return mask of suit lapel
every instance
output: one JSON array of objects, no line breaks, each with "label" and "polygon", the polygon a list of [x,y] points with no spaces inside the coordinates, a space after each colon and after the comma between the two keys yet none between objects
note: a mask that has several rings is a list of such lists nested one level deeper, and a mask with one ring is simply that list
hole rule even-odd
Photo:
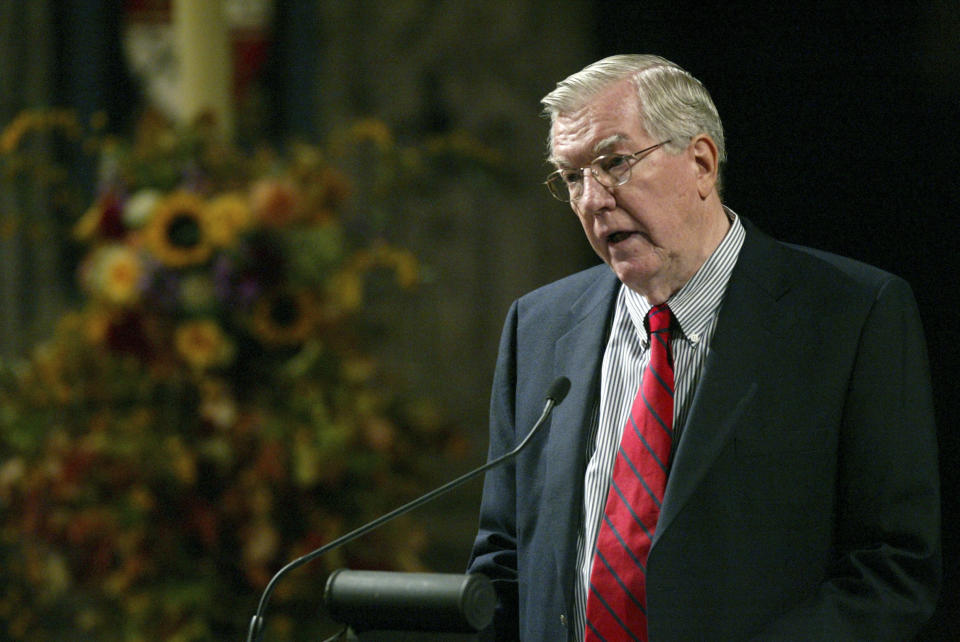
[{"label": "suit lapel", "polygon": [[563,587],[570,588],[574,577],[576,536],[583,505],[583,479],[586,462],[585,446],[589,435],[590,421],[598,395],[600,368],[612,310],[619,282],[610,270],[606,268],[571,310],[571,329],[556,342],[554,358],[555,374],[567,376],[572,382],[568,398],[553,413],[546,453],[547,463],[543,505],[555,511],[550,517],[556,522],[554,530],[557,534],[555,554],[558,576]]},{"label": "suit lapel", "polygon": [[788,278],[777,258],[779,246],[744,220],[747,235],[720,311],[714,336],[708,349],[703,373],[692,402],[686,423],[681,429],[680,439],[670,473],[653,546],[668,529],[722,450],[734,427],[754,400],[757,389],[758,364],[776,348],[777,337],[784,329],[776,327],[791,316],[778,313],[778,302],[789,289]]}]

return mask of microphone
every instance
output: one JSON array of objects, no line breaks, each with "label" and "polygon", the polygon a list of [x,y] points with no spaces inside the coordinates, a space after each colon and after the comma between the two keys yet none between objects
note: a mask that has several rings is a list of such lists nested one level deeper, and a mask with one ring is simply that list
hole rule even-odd
[{"label": "microphone", "polygon": [[523,440],[514,449],[487,463],[360,527],[289,563],[278,571],[267,585],[261,597],[256,614],[252,617],[248,631],[247,642],[256,642],[260,640],[264,623],[264,614],[271,595],[278,581],[291,571],[334,549],[344,545],[379,527],[387,522],[408,512],[448,492],[479,475],[517,456],[529,443],[549,416],[553,409],[561,403],[568,393],[571,385],[568,377],[562,376],[553,381],[547,392],[545,405],[540,416]]}]

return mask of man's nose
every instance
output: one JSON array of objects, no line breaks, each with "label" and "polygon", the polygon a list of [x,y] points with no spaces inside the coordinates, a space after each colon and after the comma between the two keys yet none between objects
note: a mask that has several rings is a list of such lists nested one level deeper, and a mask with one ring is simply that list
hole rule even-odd
[{"label": "man's nose", "polygon": [[583,190],[578,203],[581,213],[588,214],[595,214],[608,209],[612,209],[615,205],[616,201],[610,189],[604,186],[596,177],[591,170],[585,169],[583,173]]}]

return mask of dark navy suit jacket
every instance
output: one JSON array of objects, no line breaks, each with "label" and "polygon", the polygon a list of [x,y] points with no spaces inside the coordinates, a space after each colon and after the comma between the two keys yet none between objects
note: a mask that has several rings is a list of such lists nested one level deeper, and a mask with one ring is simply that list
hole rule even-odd
[{"label": "dark navy suit jacket", "polygon": [[[940,583],[939,498],[935,434],[926,350],[913,294],[903,280],[874,268],[832,255],[777,243],[745,221],[746,238],[722,305],[701,380],[680,434],[648,563],[648,613],[650,640],[908,640],[933,610]],[[489,471],[485,481],[479,528],[469,567],[492,578],[497,591],[496,639],[563,641],[572,618],[576,539],[582,511],[587,431],[599,394],[600,368],[619,281],[603,264],[541,288],[514,302],[505,324],[492,392],[490,457],[513,448],[539,416],[549,384],[560,374],[571,379],[570,393],[553,414],[547,429],[510,465]]]}]

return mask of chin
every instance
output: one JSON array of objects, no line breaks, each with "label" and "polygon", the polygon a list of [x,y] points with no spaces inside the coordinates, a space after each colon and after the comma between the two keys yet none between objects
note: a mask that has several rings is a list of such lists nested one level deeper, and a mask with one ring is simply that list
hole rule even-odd
[{"label": "chin", "polygon": [[648,261],[638,262],[639,261],[625,262],[619,262],[615,261],[609,264],[621,282],[638,291],[643,291],[643,286],[651,281],[657,275],[660,265],[650,265]]}]

